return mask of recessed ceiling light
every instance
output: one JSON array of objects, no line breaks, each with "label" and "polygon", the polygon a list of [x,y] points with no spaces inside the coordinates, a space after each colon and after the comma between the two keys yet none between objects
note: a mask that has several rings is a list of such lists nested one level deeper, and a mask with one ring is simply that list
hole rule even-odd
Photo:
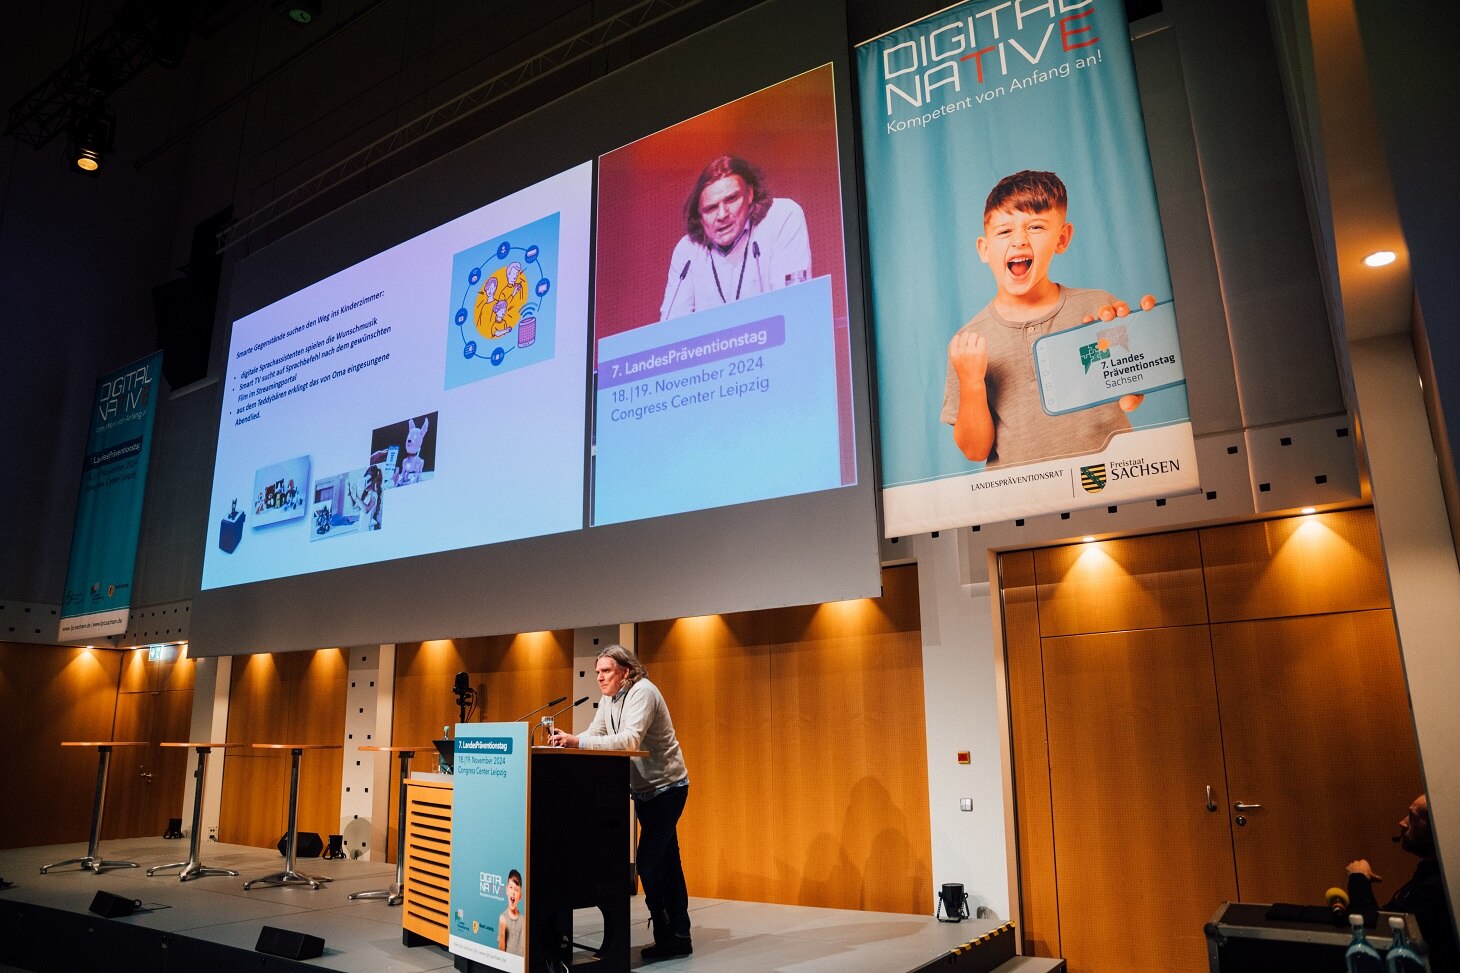
[{"label": "recessed ceiling light", "polygon": [[1395,252],[1388,250],[1381,250],[1371,253],[1363,258],[1363,262],[1367,267],[1375,268],[1390,265],[1397,259]]},{"label": "recessed ceiling light", "polygon": [[1307,515],[1316,513],[1316,508],[1312,506],[1306,506],[1301,509],[1300,513]]},{"label": "recessed ceiling light", "polygon": [[1087,535],[1081,538],[1082,542],[1087,543],[1093,542],[1095,540],[1095,536]]}]

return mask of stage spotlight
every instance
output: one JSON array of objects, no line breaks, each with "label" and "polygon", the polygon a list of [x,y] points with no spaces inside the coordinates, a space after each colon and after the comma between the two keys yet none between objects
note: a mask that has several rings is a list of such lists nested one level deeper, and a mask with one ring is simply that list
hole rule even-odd
[{"label": "stage spotlight", "polygon": [[104,104],[99,104],[86,111],[75,123],[72,130],[70,159],[72,167],[77,171],[90,176],[98,176],[105,162],[106,155],[113,147],[115,127],[115,113]]},{"label": "stage spotlight", "polygon": [[298,24],[306,25],[323,15],[323,4],[318,0],[275,0],[273,8]]}]

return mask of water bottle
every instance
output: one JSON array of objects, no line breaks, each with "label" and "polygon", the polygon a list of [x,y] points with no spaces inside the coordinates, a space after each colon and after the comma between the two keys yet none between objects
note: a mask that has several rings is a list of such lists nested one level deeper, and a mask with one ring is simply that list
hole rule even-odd
[{"label": "water bottle", "polygon": [[1390,916],[1388,922],[1391,930],[1392,944],[1385,956],[1385,968],[1388,973],[1424,973],[1428,968],[1426,962],[1409,943],[1403,918],[1399,916]]},{"label": "water bottle", "polygon": [[1367,942],[1365,935],[1363,917],[1352,913],[1349,917],[1352,935],[1352,940],[1345,954],[1345,967],[1348,973],[1383,973],[1384,969],[1383,961],[1377,950]]}]

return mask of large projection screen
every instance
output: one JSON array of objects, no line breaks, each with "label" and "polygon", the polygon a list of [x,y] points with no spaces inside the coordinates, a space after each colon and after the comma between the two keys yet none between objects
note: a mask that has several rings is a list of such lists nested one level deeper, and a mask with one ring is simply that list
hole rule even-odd
[{"label": "large projection screen", "polygon": [[[208,656],[578,627],[874,596],[880,588],[846,28],[841,9],[785,1],[766,4],[623,69],[388,185],[238,262],[230,274],[230,342],[202,588],[193,606],[191,653]],[[740,236],[673,287],[688,245],[683,210],[710,158],[748,155],[779,198]],[[777,118],[782,138],[742,127],[768,99],[821,96],[830,107],[816,127],[828,159],[795,158],[783,149],[797,118]],[[664,198],[636,203],[622,191],[639,147],[671,146],[679,130],[704,153],[659,152],[675,164],[638,181],[674,187]],[[735,261],[738,291],[686,310],[685,287]],[[604,288],[605,254],[641,251],[646,284]],[[611,384],[591,369],[604,358],[657,369],[651,381]],[[710,357],[685,369],[662,368],[667,348]],[[610,422],[607,410],[642,393],[641,403]],[[788,416],[813,415],[800,431],[776,431]],[[732,479],[726,473],[759,462],[761,474]],[[715,113],[738,120],[713,138]],[[809,234],[810,267],[794,266]],[[604,294],[630,295],[605,312]],[[672,405],[678,420],[657,427]]]}]

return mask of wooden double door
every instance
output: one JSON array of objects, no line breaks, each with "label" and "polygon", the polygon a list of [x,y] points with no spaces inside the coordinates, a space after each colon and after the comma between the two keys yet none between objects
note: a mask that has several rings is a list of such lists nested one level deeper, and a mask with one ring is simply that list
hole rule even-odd
[{"label": "wooden double door", "polygon": [[[1413,869],[1413,860],[1389,840],[1410,800],[1422,789],[1409,706],[1391,611],[1385,606],[1223,622],[1194,617],[1181,624],[1038,637],[1038,658],[1047,777],[1041,780],[1038,760],[1023,759],[1024,792],[1047,783],[1047,796],[1029,802],[1035,822],[1020,821],[1021,846],[1031,844],[1035,868],[1020,862],[1027,921],[1041,926],[1029,938],[1067,959],[1071,973],[1114,973],[1131,970],[1195,973],[1208,969],[1202,928],[1223,901],[1322,903],[1326,887],[1343,884],[1345,862],[1367,856],[1396,889]],[[1162,584],[1210,588],[1210,563],[1191,576],[1158,569]],[[1040,617],[1041,628],[1058,627],[1058,603]]]},{"label": "wooden double door", "polygon": [[194,672],[191,659],[149,660],[145,649],[128,651],[122,665],[112,739],[146,741],[148,746],[116,748],[110,763],[102,836],[107,839],[162,836],[170,818],[181,817],[188,776],[189,749],[160,746],[164,742],[187,742],[191,720]]}]

